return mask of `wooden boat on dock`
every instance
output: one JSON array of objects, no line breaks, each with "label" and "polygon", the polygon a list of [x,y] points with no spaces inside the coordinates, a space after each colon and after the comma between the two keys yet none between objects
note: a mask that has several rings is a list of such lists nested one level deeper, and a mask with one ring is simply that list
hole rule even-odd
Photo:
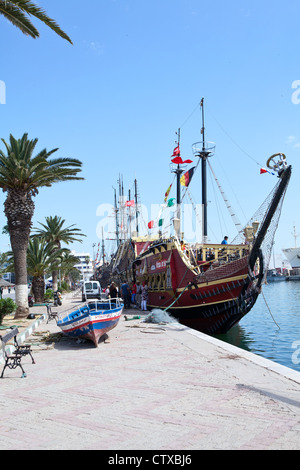
[{"label": "wooden boat on dock", "polygon": [[97,347],[100,338],[108,332],[117,326],[123,310],[123,304],[121,299],[116,298],[114,299],[106,299],[91,301],[69,314],[62,318],[60,314],[57,324],[66,335],[75,338],[83,338],[92,341],[95,345]]}]

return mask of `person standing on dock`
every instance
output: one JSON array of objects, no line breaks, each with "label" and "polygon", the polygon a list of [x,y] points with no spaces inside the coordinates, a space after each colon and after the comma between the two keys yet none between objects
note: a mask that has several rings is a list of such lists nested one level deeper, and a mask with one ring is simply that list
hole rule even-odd
[{"label": "person standing on dock", "polygon": [[125,280],[121,287],[122,297],[124,301],[124,307],[125,309],[130,308],[130,289],[128,284]]},{"label": "person standing on dock", "polygon": [[117,298],[118,296],[118,291],[116,286],[114,282],[112,282],[109,288],[109,294],[111,298]]},{"label": "person standing on dock", "polygon": [[148,292],[148,281],[145,281],[144,285],[142,286],[141,299],[141,310],[143,311],[147,311]]},{"label": "person standing on dock", "polygon": [[131,287],[131,303],[135,304],[134,305],[134,308],[137,308],[136,303],[136,297],[137,287],[134,281],[133,280]]},{"label": "person standing on dock", "polygon": [[222,242],[220,243],[223,244],[228,244],[228,236],[224,236],[224,238]]},{"label": "person standing on dock", "polygon": [[137,281],[136,296],[136,304],[137,308],[141,309],[141,294],[142,288],[139,281]]}]

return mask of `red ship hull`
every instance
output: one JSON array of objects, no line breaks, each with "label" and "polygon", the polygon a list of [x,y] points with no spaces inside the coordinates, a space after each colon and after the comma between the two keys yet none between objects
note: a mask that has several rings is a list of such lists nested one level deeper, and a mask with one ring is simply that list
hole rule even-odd
[{"label": "red ship hull", "polygon": [[214,258],[208,260],[195,262],[195,256],[192,264],[190,253],[181,251],[180,246],[174,242],[154,245],[140,256],[139,261],[135,267],[136,279],[143,283],[146,279],[149,285],[148,296],[148,308],[159,308],[165,310],[185,325],[200,331],[211,334],[226,332],[246,314],[254,304],[258,294],[255,281],[257,273],[248,276],[248,253],[245,246],[232,246],[225,248],[219,245],[202,246],[201,252],[206,251],[205,255],[214,251]]}]

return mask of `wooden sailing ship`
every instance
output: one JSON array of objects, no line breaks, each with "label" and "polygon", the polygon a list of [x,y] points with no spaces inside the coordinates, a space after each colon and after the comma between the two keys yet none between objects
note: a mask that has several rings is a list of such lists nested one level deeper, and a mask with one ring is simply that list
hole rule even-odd
[{"label": "wooden sailing ship", "polygon": [[174,223],[174,236],[166,238],[158,235],[155,239],[132,237],[120,243],[114,261],[113,272],[120,280],[124,279],[148,283],[148,307],[166,310],[181,323],[199,331],[210,334],[225,333],[252,309],[259,294],[267,272],[274,236],[278,223],[283,200],[291,174],[291,166],[287,165],[285,156],[281,154],[272,155],[266,164],[278,173],[278,181],[273,191],[265,201],[262,212],[255,214],[246,227],[241,229],[236,239],[230,244],[215,244],[207,243],[207,206],[206,169],[208,161],[212,154],[212,147],[205,142],[204,129],[204,111],[202,98],[202,142],[193,145],[194,156],[200,158],[202,173],[203,236],[201,243],[188,244],[181,238],[180,225],[181,190],[180,181],[183,171],[180,160],[173,159],[177,164],[173,171],[176,175],[177,183],[177,211]]}]

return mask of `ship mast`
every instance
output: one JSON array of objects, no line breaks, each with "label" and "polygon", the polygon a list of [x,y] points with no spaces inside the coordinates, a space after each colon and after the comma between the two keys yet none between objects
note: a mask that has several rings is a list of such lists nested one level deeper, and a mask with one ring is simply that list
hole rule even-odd
[{"label": "ship mast", "polygon": [[300,235],[296,233],[296,228],[297,227],[293,226],[293,232],[292,234],[294,238],[295,242],[294,241],[295,245],[295,248],[297,248],[297,239],[299,236]]},{"label": "ship mast", "polygon": [[138,238],[139,234],[139,223],[138,219],[139,217],[138,202],[137,185],[137,181],[135,178],[134,182],[135,186],[135,208],[136,214],[135,212],[136,222],[136,235]]},{"label": "ship mast", "polygon": [[114,209],[115,215],[115,219],[116,233],[117,247],[119,247],[120,243],[119,232],[119,228],[118,213],[119,211],[117,203],[116,189],[114,188],[113,187],[114,191],[114,202],[115,206]]},{"label": "ship mast", "polygon": [[205,148],[205,138],[204,115],[204,108],[203,104],[204,98],[202,98],[200,105],[202,108],[202,127],[201,131],[202,135],[202,152],[200,156],[202,160],[201,162],[202,176],[202,196],[203,216],[203,242],[207,242],[207,159],[208,155]]},{"label": "ship mast", "polygon": [[[181,185],[180,181],[181,175],[182,174],[184,170],[180,168],[180,164],[177,164],[177,166],[172,172],[176,174],[177,188],[177,201],[176,218],[174,218],[174,228],[177,238],[180,239],[181,223]],[[177,146],[179,150],[180,148],[180,130],[179,128],[177,134],[178,137],[177,142]],[[180,155],[180,149],[178,155],[179,157]]]},{"label": "ship mast", "polygon": [[202,243],[206,243],[208,234],[207,225],[208,218],[207,215],[207,161],[208,157],[212,156],[214,151],[215,145],[208,145],[205,141],[204,111],[204,98],[202,98],[200,104],[202,111],[202,126],[201,130],[202,138],[202,142],[200,142],[193,144],[193,152],[195,156],[201,158],[201,169],[202,173],[201,177],[202,187],[202,209],[203,213],[202,232]]}]

